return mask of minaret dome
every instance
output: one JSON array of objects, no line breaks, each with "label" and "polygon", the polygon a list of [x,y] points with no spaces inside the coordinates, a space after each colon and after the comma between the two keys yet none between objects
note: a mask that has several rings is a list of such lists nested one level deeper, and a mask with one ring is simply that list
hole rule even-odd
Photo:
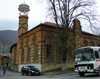
[{"label": "minaret dome", "polygon": [[23,3],[24,4],[20,4],[18,9],[20,13],[19,14],[19,24],[18,33],[18,37],[27,32],[28,30],[28,13],[30,10],[29,6],[27,4]]},{"label": "minaret dome", "polygon": [[24,3],[22,4],[20,4],[18,10],[20,11],[20,15],[28,15],[28,13],[30,10],[29,5],[28,5]]}]

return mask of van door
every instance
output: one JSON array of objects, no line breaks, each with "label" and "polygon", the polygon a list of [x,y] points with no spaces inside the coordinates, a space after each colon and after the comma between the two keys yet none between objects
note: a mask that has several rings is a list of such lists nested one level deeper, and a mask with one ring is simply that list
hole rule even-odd
[{"label": "van door", "polygon": [[94,67],[96,68],[94,69],[99,69],[100,65],[100,50],[95,50],[95,60],[96,62]]}]

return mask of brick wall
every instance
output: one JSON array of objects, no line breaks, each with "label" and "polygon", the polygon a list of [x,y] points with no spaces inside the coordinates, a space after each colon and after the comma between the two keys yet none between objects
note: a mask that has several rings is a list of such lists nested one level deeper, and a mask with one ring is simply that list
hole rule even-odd
[{"label": "brick wall", "polygon": [[[58,35],[59,30],[57,30],[57,28],[50,26],[50,23],[49,25],[41,24],[31,30],[25,33],[21,34],[18,38],[16,54],[14,52],[16,59],[16,64],[20,65],[21,64],[39,64],[37,63],[41,64],[41,67],[42,71],[46,71],[48,70],[57,68],[62,67],[62,42]],[[66,62],[66,66],[69,67],[73,67],[74,65],[74,50],[77,48],[85,46],[100,46],[100,42],[99,41],[100,37],[98,36],[93,35],[82,31],[81,29],[81,25],[79,20],[74,20],[74,23],[73,28],[69,28],[70,31],[69,32],[68,42],[66,43],[67,45],[67,50],[66,59],[67,57]]]}]

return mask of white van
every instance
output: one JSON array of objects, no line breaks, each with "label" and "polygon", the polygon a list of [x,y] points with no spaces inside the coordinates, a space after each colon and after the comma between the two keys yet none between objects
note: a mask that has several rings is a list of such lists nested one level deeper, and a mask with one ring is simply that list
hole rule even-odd
[{"label": "white van", "polygon": [[82,47],[75,50],[75,62],[74,66],[75,68],[75,72],[78,72],[80,76],[84,76],[86,72],[87,73],[97,73],[97,75],[100,75],[100,47],[89,46],[87,47]]}]

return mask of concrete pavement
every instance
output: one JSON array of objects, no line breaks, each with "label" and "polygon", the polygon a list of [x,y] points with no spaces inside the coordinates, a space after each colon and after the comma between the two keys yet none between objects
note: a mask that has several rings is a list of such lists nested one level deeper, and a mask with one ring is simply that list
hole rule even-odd
[{"label": "concrete pavement", "polygon": [[2,70],[0,70],[0,79],[100,79],[100,77],[99,77],[94,74],[86,75],[85,77],[81,77],[76,73],[67,73],[55,75],[51,73],[50,75],[50,73],[41,75],[39,76],[22,76],[20,73],[14,72],[7,70],[6,74],[4,77],[2,74]]},{"label": "concrete pavement", "polygon": [[[4,71],[0,70],[0,79],[66,79],[66,75],[66,74],[56,75],[52,74],[54,73],[49,73],[38,76],[22,76],[21,73],[14,72],[7,70],[6,75],[4,77],[2,73]],[[69,75],[76,74],[74,73],[70,74],[70,72]],[[65,78],[61,78],[61,77],[65,77]],[[68,75],[68,74],[67,74],[67,75]]]}]

